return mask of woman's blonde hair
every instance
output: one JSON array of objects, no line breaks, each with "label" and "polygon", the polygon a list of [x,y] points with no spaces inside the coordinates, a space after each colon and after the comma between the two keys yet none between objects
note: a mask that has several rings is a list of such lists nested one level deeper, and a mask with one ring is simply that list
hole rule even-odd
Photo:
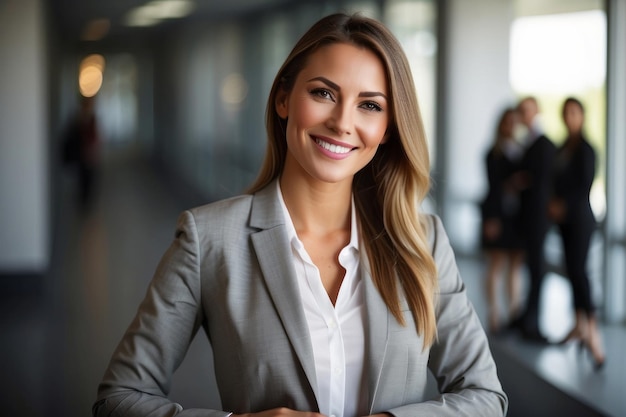
[{"label": "woman's blonde hair", "polygon": [[432,345],[436,337],[435,303],[438,286],[436,266],[429,249],[425,225],[419,212],[419,206],[428,192],[430,183],[430,165],[426,139],[418,105],[414,84],[407,59],[398,41],[388,29],[378,21],[358,15],[348,15],[339,13],[322,18],[309,29],[297,43],[278,72],[269,95],[266,112],[266,125],[268,137],[268,147],[260,174],[248,192],[256,192],[280,176],[284,166],[287,150],[285,124],[276,111],[276,99],[281,90],[289,92],[309,56],[320,47],[336,43],[349,43],[372,50],[380,59],[386,69],[387,81],[390,91],[390,118],[387,131],[388,139],[378,150],[372,161],[354,176],[353,192],[359,223],[361,240],[367,254],[373,280],[384,301],[398,322],[406,325],[400,302],[403,293],[412,312],[417,332],[424,336],[424,347]]}]

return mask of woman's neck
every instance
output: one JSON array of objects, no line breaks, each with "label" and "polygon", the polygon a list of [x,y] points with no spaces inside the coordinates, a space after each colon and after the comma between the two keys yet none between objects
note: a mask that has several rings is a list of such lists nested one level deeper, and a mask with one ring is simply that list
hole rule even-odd
[{"label": "woman's neck", "polygon": [[350,182],[345,182],[332,184],[318,181],[308,181],[300,177],[291,177],[283,175],[280,179],[280,184],[282,195],[297,233],[308,233],[323,234],[350,229],[351,202],[352,194]]},{"label": "woman's neck", "polygon": [[572,132],[574,131],[570,132],[568,132],[567,141],[572,144],[578,143],[582,141],[583,136],[581,131]]}]

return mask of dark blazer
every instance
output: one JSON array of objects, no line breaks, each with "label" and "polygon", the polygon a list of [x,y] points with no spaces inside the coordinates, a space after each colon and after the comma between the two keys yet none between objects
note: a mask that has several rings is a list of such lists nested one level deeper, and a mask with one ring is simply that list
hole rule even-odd
[{"label": "dark blazer", "polygon": [[524,232],[528,236],[533,236],[545,234],[550,224],[548,216],[548,204],[552,194],[552,183],[553,165],[556,152],[556,147],[545,135],[541,135],[528,147],[521,161],[520,166],[521,170],[525,174],[528,186],[522,190],[520,195],[521,201],[521,219]]},{"label": "dark blazer", "polygon": [[522,247],[520,220],[520,203],[519,191],[515,188],[513,176],[519,173],[520,168],[519,161],[511,158],[504,153],[497,153],[492,147],[485,157],[485,164],[487,173],[488,185],[487,193],[481,203],[481,216],[483,224],[488,221],[493,220],[499,221],[500,227],[500,234],[496,237],[481,235],[481,244],[483,248],[510,249],[518,249]]},{"label": "dark blazer", "polygon": [[485,157],[485,163],[487,174],[488,186],[488,190],[484,199],[481,204],[483,220],[491,218],[501,218],[508,212],[505,205],[505,187],[506,183],[519,169],[519,163],[510,159],[504,154],[497,154],[492,147]]},{"label": "dark blazer", "polygon": [[[224,410],[242,413],[284,407],[305,411],[318,411],[316,396],[317,387],[313,350],[301,301],[283,214],[275,182],[254,195],[239,196],[184,212],[179,218],[175,239],[161,261],[137,314],[116,350],[99,388],[97,402],[93,408],[95,416],[226,416],[227,412],[220,410],[185,410],[167,398],[172,375],[182,361],[191,342],[200,327],[206,332],[213,348],[216,377]],[[420,415],[456,416],[502,416],[506,414],[507,398],[502,390],[484,331],[469,301],[458,271],[452,249],[440,220],[427,215],[429,244],[439,272],[439,297],[436,308],[438,339],[431,349],[423,349],[423,338],[416,332],[412,315],[405,300],[402,304],[406,326],[400,325],[387,308],[370,278],[366,258],[362,255],[362,276],[366,307],[366,365],[369,413],[388,411],[398,417],[414,417]],[[430,401],[425,395],[428,368],[435,375],[443,395]]]},{"label": "dark blazer", "polygon": [[592,184],[594,180],[596,167],[596,158],[595,151],[584,138],[572,147],[564,145],[559,148],[555,161],[553,185],[555,198],[562,199],[566,206],[565,217],[562,223],[586,229],[595,228],[596,222],[590,203],[589,196]]}]

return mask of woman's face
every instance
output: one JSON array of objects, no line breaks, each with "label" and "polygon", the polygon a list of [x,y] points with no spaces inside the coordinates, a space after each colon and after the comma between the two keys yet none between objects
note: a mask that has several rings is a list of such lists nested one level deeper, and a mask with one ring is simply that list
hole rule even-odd
[{"label": "woman's face", "polygon": [[291,91],[279,93],[276,102],[276,109],[279,116],[286,120],[287,153],[283,177],[303,176],[310,180],[334,183],[351,180],[355,174],[372,160],[380,144],[384,142],[389,119],[389,96],[384,66],[377,56],[367,49],[344,43],[338,43],[319,48],[308,57],[306,64],[298,75]]},{"label": "woman's face", "polygon": [[582,129],[583,124],[584,120],[584,115],[582,110],[579,105],[573,102],[569,102],[564,106],[563,113],[563,119],[569,133],[572,134],[578,134]]},{"label": "woman's face", "polygon": [[500,134],[502,137],[513,138],[515,134],[515,129],[518,122],[518,116],[516,112],[509,111],[503,118],[500,127]]}]

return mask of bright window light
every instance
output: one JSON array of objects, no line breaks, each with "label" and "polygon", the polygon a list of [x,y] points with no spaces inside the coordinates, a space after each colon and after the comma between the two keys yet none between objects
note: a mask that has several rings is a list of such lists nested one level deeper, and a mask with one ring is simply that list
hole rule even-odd
[{"label": "bright window light", "polygon": [[604,84],[606,71],[606,16],[601,10],[571,13],[524,17],[517,19],[513,24],[511,34],[511,69],[510,76],[513,89],[517,91],[539,91],[547,93],[574,93],[593,88],[599,88]]}]

